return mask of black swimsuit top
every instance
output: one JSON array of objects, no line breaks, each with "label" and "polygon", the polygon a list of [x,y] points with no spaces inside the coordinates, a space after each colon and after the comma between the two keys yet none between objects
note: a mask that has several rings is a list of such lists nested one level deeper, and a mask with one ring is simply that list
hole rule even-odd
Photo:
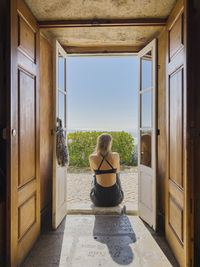
[{"label": "black swimsuit top", "polygon": [[[102,157],[102,161],[101,161],[99,166],[97,170],[94,170],[95,174],[97,175],[109,173],[116,173],[117,172],[117,168],[113,168],[113,167],[108,161],[105,157],[106,157],[106,155],[104,156],[100,153]],[[100,170],[100,168],[104,160],[107,162],[112,169],[106,170]]]}]

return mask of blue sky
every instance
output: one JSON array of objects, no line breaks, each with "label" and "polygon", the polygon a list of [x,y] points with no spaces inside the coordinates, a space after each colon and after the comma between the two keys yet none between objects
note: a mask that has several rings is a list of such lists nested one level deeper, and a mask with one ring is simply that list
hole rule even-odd
[{"label": "blue sky", "polygon": [[138,113],[138,61],[137,57],[67,57],[67,77],[68,99],[67,103],[68,115],[67,121],[68,125],[68,129],[93,130],[122,130],[131,131],[137,129]]}]

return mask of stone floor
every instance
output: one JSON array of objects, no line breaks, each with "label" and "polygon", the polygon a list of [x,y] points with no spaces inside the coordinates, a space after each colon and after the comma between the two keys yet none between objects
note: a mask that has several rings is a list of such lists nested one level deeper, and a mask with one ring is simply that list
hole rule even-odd
[{"label": "stone floor", "polygon": [[165,255],[142,221],[137,216],[99,215],[68,215],[56,231],[46,230],[42,233],[37,242],[22,265],[22,267],[81,267],[108,267],[121,266],[154,267],[160,267],[177,266],[167,244],[162,240],[162,245],[168,258]]},{"label": "stone floor", "polygon": [[[68,210],[74,210],[80,208],[88,209],[91,202],[89,195],[91,187],[92,177],[91,172],[85,172],[79,173],[72,172],[67,174],[67,196]],[[122,204],[127,206],[127,210],[137,210],[138,198],[138,175],[136,167],[131,167],[120,171],[120,177],[121,183],[124,193],[124,200]]]}]

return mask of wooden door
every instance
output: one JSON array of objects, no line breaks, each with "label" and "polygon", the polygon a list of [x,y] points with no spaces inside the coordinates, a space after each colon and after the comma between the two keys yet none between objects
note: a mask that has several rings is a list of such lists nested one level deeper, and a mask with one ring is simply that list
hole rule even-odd
[{"label": "wooden door", "polygon": [[187,133],[188,124],[187,119],[187,83],[186,60],[186,42],[187,38],[186,23],[186,14],[184,5],[184,1],[180,0],[173,11],[169,18],[167,28],[168,39],[167,62],[167,104],[167,158],[168,162],[167,167],[166,192],[166,210],[165,223],[166,237],[181,267],[182,266],[192,266],[192,259],[189,258],[189,247],[191,241],[189,237],[190,232],[189,225],[189,220],[193,221],[190,206],[190,184],[192,184],[192,176],[189,182],[187,166],[188,155],[187,144],[188,140]]},{"label": "wooden door", "polygon": [[63,130],[67,139],[67,89],[66,76],[67,78],[66,71],[66,66],[67,54],[61,46],[56,40],[54,43],[54,60],[53,64],[54,80],[54,95],[53,93],[54,101],[54,125],[55,129],[54,140],[53,163],[53,208],[52,225],[55,230],[66,215],[67,211],[67,167],[59,166],[57,161],[56,154],[56,130],[59,125],[61,120]]},{"label": "wooden door", "polygon": [[139,137],[138,150],[138,205],[139,216],[151,226],[155,231],[156,227],[156,66],[157,68],[156,59],[156,40],[154,40],[138,53],[139,60],[139,126],[138,133]]},{"label": "wooden door", "polygon": [[32,247],[40,232],[40,189],[39,166],[39,41],[39,31],[38,26],[34,18],[22,0],[14,1],[10,2],[11,19],[10,32],[11,51],[10,66],[10,92],[8,95],[9,107],[8,120],[8,139],[8,159],[7,208],[7,256],[8,266],[19,266],[22,261]]}]

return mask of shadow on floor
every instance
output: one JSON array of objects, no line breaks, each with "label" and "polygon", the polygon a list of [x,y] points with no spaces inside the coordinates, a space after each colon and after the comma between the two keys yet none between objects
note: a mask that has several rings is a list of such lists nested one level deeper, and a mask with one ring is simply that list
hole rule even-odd
[{"label": "shadow on floor", "polygon": [[[68,215],[63,221],[56,231],[51,229],[51,225],[44,227],[43,231],[38,240],[21,267],[69,267],[96,267],[103,266],[107,267],[118,266],[146,266],[147,261],[152,266],[171,266],[166,258],[160,249],[153,240],[146,228],[151,232],[148,227],[144,228],[144,224],[137,216],[115,215]],[[164,239],[156,233],[151,233],[170,261],[173,267],[177,266],[170,256],[170,251]]]},{"label": "shadow on floor", "polygon": [[96,215],[95,218],[93,233],[93,236],[96,241],[107,245],[108,249],[110,255],[115,262],[121,265],[129,265],[134,259],[134,255],[132,250],[130,244],[136,242],[136,236],[133,230],[130,222],[128,216],[100,216]]}]

